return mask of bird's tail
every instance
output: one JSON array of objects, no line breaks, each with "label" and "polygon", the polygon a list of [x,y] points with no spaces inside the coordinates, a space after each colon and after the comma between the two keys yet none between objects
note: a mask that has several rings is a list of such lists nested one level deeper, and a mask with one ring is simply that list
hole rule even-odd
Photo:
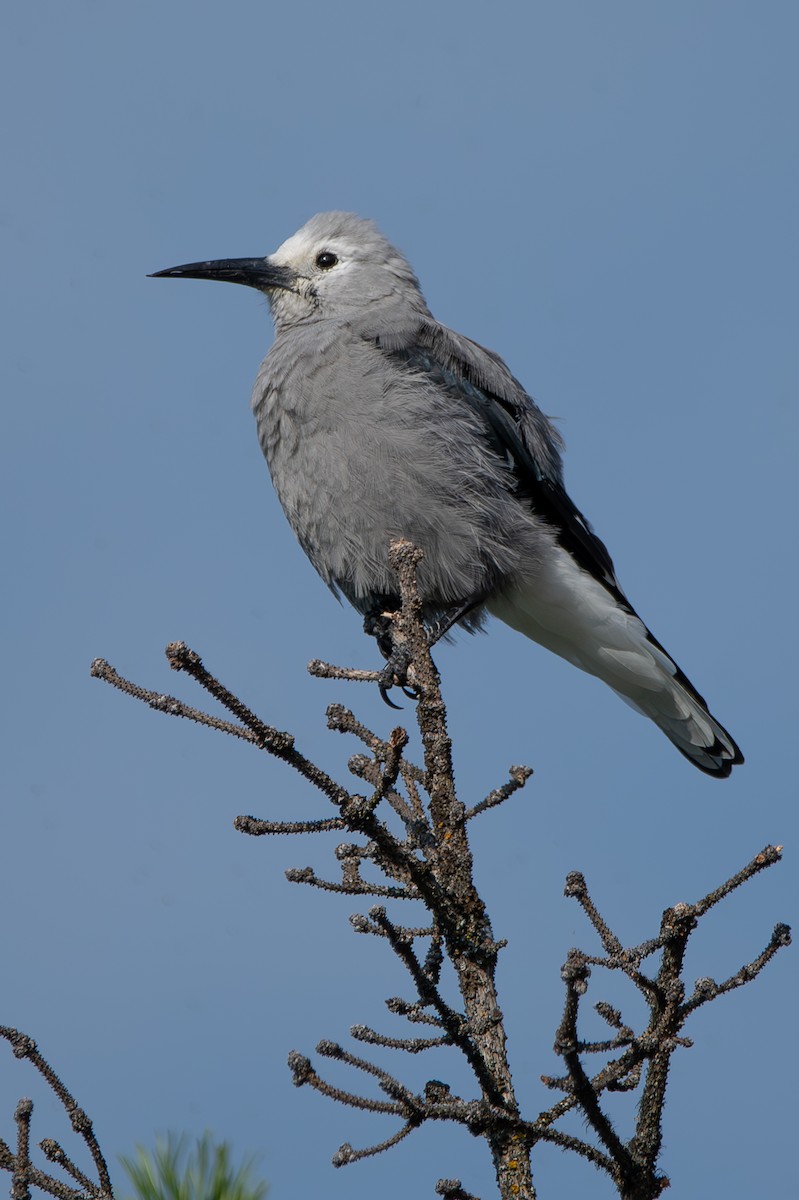
[{"label": "bird's tail", "polygon": [[636,711],[652,719],[682,754],[703,772],[719,778],[728,778],[733,766],[743,763],[744,759],[739,748],[729,733],[710,713],[706,703],[683,673],[677,668],[679,678],[675,677],[660,691],[651,693],[639,688],[634,696],[614,688],[618,696]]},{"label": "bird's tail", "polygon": [[564,551],[544,579],[538,578],[533,586],[522,585],[488,602],[490,613],[587,672],[603,680],[632,708],[651,719],[688,760],[707,774],[722,778],[729,776],[732,766],[744,762],[742,753],[729,733],[711,716],[705,701],[631,608],[624,606],[599,582],[576,565]]}]

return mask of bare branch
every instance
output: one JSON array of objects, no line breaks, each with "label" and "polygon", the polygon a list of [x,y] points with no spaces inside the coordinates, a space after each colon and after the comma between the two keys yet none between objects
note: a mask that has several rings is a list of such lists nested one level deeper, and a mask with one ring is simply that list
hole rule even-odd
[{"label": "bare branch", "polygon": [[611,931],[595,907],[589,895],[585,879],[582,873],[578,871],[573,871],[568,874],[564,891],[564,895],[577,899],[584,912],[599,935],[604,949],[610,958],[618,958],[622,955],[623,949],[620,942]]},{"label": "bare branch", "polygon": [[124,679],[103,659],[94,660],[91,670],[92,675],[156,709],[171,715],[185,718],[248,741],[291,766],[303,777],[337,805],[349,798],[347,792],[341,788],[323,771],[295,749],[294,738],[265,724],[206,670],[199,656],[182,642],[168,644],[165,652],[172,669],[188,672],[213,696],[222,703],[242,721],[242,725],[236,725],[187,706],[175,699],[140,687]]},{"label": "bare branch", "polygon": [[288,1057],[288,1063],[292,1072],[294,1085],[298,1087],[308,1085],[320,1093],[341,1103],[370,1112],[403,1115],[404,1111],[403,1105],[395,1101],[380,1101],[350,1093],[326,1083],[313,1068],[309,1059],[292,1050]]},{"label": "bare branch", "polygon": [[311,660],[308,665],[308,672],[315,678],[340,680],[351,682],[362,682],[375,684],[380,682],[380,673],[376,671],[364,670],[352,668],[339,667],[319,660]]},{"label": "bare branch", "polygon": [[408,900],[417,898],[411,891],[405,888],[373,884],[358,880],[352,880],[342,883],[338,883],[319,878],[311,867],[287,869],[284,874],[289,882],[300,883],[315,887],[324,891],[352,895],[366,895],[383,898],[404,899]]},{"label": "bare branch", "polygon": [[56,1141],[46,1138],[40,1145],[48,1160],[62,1167],[81,1188],[76,1189],[36,1167],[30,1159],[30,1130],[34,1104],[28,1099],[21,1099],[14,1114],[17,1127],[17,1148],[14,1154],[4,1141],[0,1141],[0,1167],[12,1174],[12,1195],[15,1200],[29,1200],[31,1186],[62,1200],[112,1200],[112,1189],[105,1159],[96,1140],[90,1119],[80,1107],[54,1070],[39,1052],[34,1040],[12,1027],[0,1026],[0,1037],[9,1042],[17,1059],[25,1059],[33,1065],[64,1108],[74,1131],[80,1136],[91,1156],[98,1174],[98,1182],[94,1183],[80,1170]]},{"label": "bare branch", "polygon": [[[365,1111],[398,1116],[402,1126],[388,1139],[359,1151],[346,1144],[335,1155],[336,1166],[354,1162],[394,1146],[425,1121],[454,1121],[488,1142],[501,1200],[535,1200],[529,1152],[542,1140],[581,1157],[609,1175],[623,1200],[655,1200],[669,1183],[657,1168],[661,1148],[663,1112],[671,1055],[691,1043],[682,1028],[694,1009],[756,978],[779,949],[790,942],[788,926],[778,925],[764,951],[721,983],[699,978],[687,999],[683,972],[687,942],[704,913],[781,856],[779,847],[766,847],[749,864],[694,905],[677,904],[665,910],[656,936],[627,948],[599,911],[580,872],[569,872],[565,892],[577,901],[602,944],[599,955],[571,949],[563,969],[564,1007],[554,1043],[566,1073],[541,1079],[564,1095],[532,1122],[521,1118],[513,1087],[495,981],[498,953],[505,943],[494,936],[485,905],[475,889],[467,827],[472,818],[504,802],[528,782],[530,767],[512,766],[508,781],[467,810],[456,793],[445,708],[416,584],[420,552],[406,541],[391,546],[390,563],[400,583],[399,611],[381,616],[381,638],[409,662],[408,674],[423,751],[423,767],[407,759],[408,733],[399,726],[381,738],[340,703],[328,707],[328,728],[357,738],[367,750],[350,758],[349,771],[372,790],[365,795],[350,792],[297,750],[292,736],[264,722],[205,669],[199,656],[180,642],[166,648],[171,667],[188,674],[235,719],[218,718],[126,681],[99,659],[92,673],[157,710],[187,718],[250,742],[289,765],[333,803],[336,815],[324,820],[265,820],[240,815],[235,828],[252,836],[347,831],[358,838],[335,848],[342,880],[325,880],[311,867],[290,869],[286,878],[324,891],[424,904],[426,918],[418,925],[398,923],[382,904],[350,918],[353,929],[385,941],[406,971],[416,993],[414,999],[391,998],[385,1003],[392,1014],[432,1030],[429,1037],[392,1037],[359,1023],[350,1031],[357,1042],[416,1055],[432,1049],[451,1049],[467,1060],[479,1093],[474,1100],[456,1097],[446,1083],[430,1079],[420,1096],[378,1065],[351,1054],[336,1042],[322,1041],[316,1051],[371,1077],[386,1096],[380,1099],[343,1090],[321,1078],[307,1057],[293,1051],[288,1060],[297,1086],[307,1085],[334,1100]],[[645,999],[649,1015],[643,1030],[625,1024],[619,1009],[599,999],[593,1006],[611,1030],[607,1038],[582,1038],[578,1031],[580,1012],[593,972],[619,971]],[[603,1105],[606,1093],[640,1092],[634,1135],[626,1142]],[[308,668],[318,678],[377,683],[384,678],[379,671],[338,667],[316,660]],[[564,1116],[577,1108],[586,1122],[587,1136],[580,1139],[556,1127]],[[436,1190],[449,1200],[473,1200],[457,1180],[441,1179]],[[28,1172],[25,1155],[0,1144],[0,1166],[18,1162],[19,1181]],[[587,1071],[588,1054],[606,1059],[598,1071]],[[656,956],[649,974],[641,963]],[[423,957],[418,943],[430,939]]]},{"label": "bare branch", "polygon": [[98,657],[91,665],[91,675],[109,684],[125,694],[146,704],[155,710],[190,720],[257,745],[258,741],[252,731],[201,711],[185,704],[173,696],[143,688],[122,677],[111,664]]},{"label": "bare branch", "polygon": [[791,931],[789,926],[779,923],[774,929],[768,944],[756,958],[720,984],[708,978],[703,978],[696,981],[694,994],[683,1004],[683,1011],[686,1015],[710,1000],[744,985],[754,979],[781,948],[791,945]]},{"label": "bare branch", "polygon": [[239,816],[234,819],[234,828],[238,831],[253,836],[313,833],[335,831],[340,831],[347,828],[346,822],[340,818],[332,818],[317,820],[286,822],[271,821],[259,819],[252,816]]},{"label": "bare branch", "polygon": [[39,1144],[47,1160],[60,1166],[78,1183],[83,1192],[87,1194],[92,1194],[96,1191],[96,1187],[92,1182],[70,1159],[59,1143],[53,1139],[43,1139]]},{"label": "bare branch", "polygon": [[428,1038],[394,1038],[383,1035],[364,1025],[351,1026],[350,1033],[356,1040],[385,1048],[401,1050],[413,1054],[435,1047],[452,1045],[452,1039],[446,1034],[441,1036]]},{"label": "bare branch", "polygon": [[517,791],[524,787],[527,781],[533,774],[532,768],[525,766],[512,766],[509,771],[509,781],[491,792],[481,801],[466,811],[464,819],[468,821],[481,813],[502,803]]},{"label": "bare branch", "polygon": [[29,1154],[30,1136],[30,1124],[33,1107],[31,1099],[21,1099],[18,1104],[14,1115],[17,1126],[17,1150],[12,1179],[11,1195],[13,1200],[30,1200],[30,1192],[29,1185],[31,1166]]},{"label": "bare branch", "polygon": [[572,1093],[596,1132],[609,1151],[613,1161],[623,1165],[628,1172],[633,1166],[629,1153],[600,1107],[597,1093],[582,1066],[578,1051],[577,1020],[579,999],[586,991],[590,969],[581,953],[572,949],[561,972],[566,988],[566,1002],[560,1026],[556,1035],[555,1050],[563,1057],[567,1067]]},{"label": "bare branch", "polygon": [[768,845],[738,872],[695,904],[693,910],[695,916],[699,917],[761,871],[780,861],[783,847]]},{"label": "bare branch", "polygon": [[343,1143],[331,1160],[334,1166],[339,1167],[370,1157],[395,1146],[412,1132],[418,1125],[417,1121],[409,1120],[397,1133],[385,1140],[370,1147],[359,1150],[355,1150],[349,1143]]}]

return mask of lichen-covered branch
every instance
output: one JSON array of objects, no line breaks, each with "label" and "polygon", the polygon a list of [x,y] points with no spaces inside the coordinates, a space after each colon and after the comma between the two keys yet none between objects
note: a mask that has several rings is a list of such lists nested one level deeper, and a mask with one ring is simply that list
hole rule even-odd
[{"label": "lichen-covered branch", "polygon": [[47,1160],[63,1169],[73,1183],[68,1183],[36,1166],[30,1158],[30,1135],[34,1104],[29,1098],[20,1099],[14,1114],[17,1129],[16,1148],[13,1152],[6,1142],[0,1138],[0,1169],[7,1171],[12,1175],[11,1194],[14,1200],[29,1200],[32,1187],[62,1200],[112,1200],[112,1189],[106,1162],[95,1136],[90,1118],[77,1103],[60,1078],[39,1051],[34,1040],[12,1027],[0,1026],[0,1037],[9,1043],[16,1058],[28,1061],[37,1071],[64,1108],[74,1132],[80,1137],[90,1154],[97,1173],[97,1181],[91,1180],[74,1162],[55,1139],[44,1138],[39,1145]]},{"label": "lichen-covered branch", "polygon": [[[470,1066],[474,1096],[459,1097],[446,1082],[433,1078],[417,1093],[377,1063],[351,1053],[334,1041],[319,1042],[317,1054],[360,1081],[353,1090],[322,1076],[306,1056],[293,1050],[288,1059],[296,1086],[308,1086],[341,1104],[398,1119],[397,1130],[386,1139],[358,1150],[345,1143],[332,1160],[339,1167],[390,1149],[427,1121],[452,1121],[485,1140],[491,1154],[501,1200],[533,1200],[532,1154],[541,1141],[579,1156],[611,1177],[623,1200],[654,1200],[669,1183],[658,1167],[663,1134],[663,1111],[672,1056],[692,1044],[682,1030],[695,1009],[753,980],[790,937],[788,926],[778,925],[765,948],[721,983],[703,977],[687,989],[683,976],[686,945],[707,911],[780,857],[780,847],[769,847],[694,905],[679,904],[665,910],[657,934],[632,948],[606,922],[579,871],[568,874],[566,896],[577,900],[601,946],[599,954],[572,948],[563,967],[564,1009],[554,1042],[563,1070],[542,1080],[561,1097],[534,1118],[524,1118],[516,1100],[495,980],[498,955],[505,943],[495,937],[486,908],[474,885],[468,830],[472,821],[510,799],[531,777],[530,767],[511,766],[506,781],[467,809],[456,793],[445,707],[415,584],[420,551],[404,541],[391,546],[391,563],[400,582],[401,602],[398,612],[386,615],[394,645],[403,649],[422,747],[422,763],[410,759],[408,732],[399,726],[381,738],[340,703],[328,707],[329,729],[357,740],[364,749],[350,758],[350,772],[364,791],[350,790],[301,753],[293,737],[266,723],[207,670],[199,656],[180,642],[166,647],[170,667],[190,675],[232,718],[214,716],[126,680],[101,659],[92,664],[93,674],[158,711],[190,719],[243,740],[292,767],[334,806],[326,819],[237,817],[235,828],[252,836],[341,832],[349,837],[335,851],[340,878],[322,878],[309,866],[288,870],[288,880],[324,891],[377,898],[382,903],[350,918],[353,929],[383,943],[403,967],[410,995],[386,1000],[389,1013],[412,1026],[425,1026],[428,1036],[398,1035],[356,1023],[350,1033],[362,1045],[416,1055],[442,1048],[461,1055]],[[604,970],[621,973],[644,999],[649,1017],[644,1028],[636,1031],[617,1008],[599,998],[593,1006],[609,1028],[608,1037],[587,1039],[579,1035],[583,1005]],[[636,1093],[637,1113],[633,1137],[624,1139],[605,1103],[607,1093]],[[383,672],[334,666],[315,660],[309,670],[321,679],[385,685]],[[439,1180],[435,1190],[448,1200],[474,1200],[457,1178]],[[580,1111],[586,1134],[580,1138],[558,1127],[563,1116]],[[413,919],[399,920],[392,905],[414,905]],[[25,1152],[19,1149],[15,1158],[27,1170]],[[454,974],[442,973],[446,961]]]},{"label": "lichen-covered branch", "polygon": [[[693,905],[680,903],[664,911],[658,936],[639,946],[627,948],[607,925],[591,899],[583,876],[573,872],[567,879],[566,894],[577,899],[600,938],[607,956],[590,956],[572,949],[562,971],[566,992],[564,1013],[554,1044],[568,1071],[563,1079],[544,1078],[547,1085],[567,1092],[569,1107],[578,1107],[603,1148],[607,1159],[606,1167],[624,1200],[654,1200],[669,1184],[657,1167],[663,1137],[663,1114],[672,1055],[680,1048],[690,1048],[692,1042],[681,1033],[688,1018],[697,1007],[755,978],[780,948],[790,943],[789,927],[778,924],[764,950],[721,985],[709,979],[698,980],[690,998],[686,1001],[683,965],[688,941],[708,909],[768,866],[779,861],[781,848],[768,846],[718,888]],[[623,972],[642,995],[651,1014],[646,1028],[638,1036],[623,1023],[619,1011],[600,1001],[595,1007],[607,1022],[618,1030],[617,1038],[595,1043],[580,1041],[577,1030],[580,1003],[588,990],[592,966]],[[619,1138],[601,1101],[603,1091],[636,1090],[643,1079],[634,1136],[625,1143]],[[622,1052],[596,1075],[590,1077],[583,1060],[587,1054],[613,1054],[618,1048]],[[640,968],[644,960],[659,953],[660,964],[654,977],[644,974]],[[563,1101],[548,1113],[548,1126],[564,1114],[566,1108]]]}]

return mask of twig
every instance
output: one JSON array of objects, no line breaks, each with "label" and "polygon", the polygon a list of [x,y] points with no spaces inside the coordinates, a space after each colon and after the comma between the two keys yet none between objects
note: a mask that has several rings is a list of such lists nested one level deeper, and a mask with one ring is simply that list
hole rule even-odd
[{"label": "twig", "polygon": [[32,1186],[61,1200],[112,1200],[111,1183],[105,1159],[94,1134],[91,1121],[50,1065],[40,1053],[33,1039],[11,1027],[0,1025],[0,1036],[11,1045],[15,1057],[29,1061],[43,1078],[66,1112],[73,1130],[79,1135],[90,1153],[98,1175],[98,1183],[91,1181],[68,1156],[59,1143],[52,1139],[44,1139],[40,1144],[48,1160],[62,1167],[79,1186],[79,1190],[37,1168],[30,1159],[30,1128],[34,1104],[28,1099],[20,1100],[15,1113],[17,1128],[17,1148],[14,1154],[5,1142],[0,1141],[0,1167],[12,1173],[12,1195],[15,1200],[28,1200]]}]

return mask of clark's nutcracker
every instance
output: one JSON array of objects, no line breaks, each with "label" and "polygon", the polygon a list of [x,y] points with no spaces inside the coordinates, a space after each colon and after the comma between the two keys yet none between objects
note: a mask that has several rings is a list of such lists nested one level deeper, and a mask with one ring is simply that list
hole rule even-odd
[{"label": "clark's nutcracker", "polygon": [[252,401],[260,441],[278,497],[297,538],[323,580],[366,617],[365,625],[387,655],[387,628],[380,615],[398,607],[397,582],[386,557],[390,540],[403,537],[424,550],[418,582],[432,638],[456,623],[474,631],[488,612],[607,684],[635,709],[652,719],[687,759],[709,775],[724,777],[744,759],[734,740],[709,712],[703,698],[639,618],[620,587],[608,551],[564,490],[559,434],[498,355],[439,324],[430,313],[410,265],[370,222],[352,214],[334,212],[317,215],[270,256],[193,263],[158,272],[158,276],[229,281],[257,288],[268,297],[277,336],[257,375]]}]

